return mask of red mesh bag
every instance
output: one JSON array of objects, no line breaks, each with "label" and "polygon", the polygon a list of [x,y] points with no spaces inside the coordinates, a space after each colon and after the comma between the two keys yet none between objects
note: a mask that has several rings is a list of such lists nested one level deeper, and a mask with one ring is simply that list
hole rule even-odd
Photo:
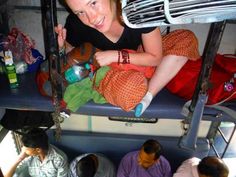
[{"label": "red mesh bag", "polygon": [[120,106],[123,110],[128,111],[132,110],[141,100],[143,98],[147,91],[147,81],[143,73],[132,70],[128,70],[124,71],[117,69],[112,69],[106,73],[106,75],[100,83],[98,90],[105,98],[109,103],[116,106]]}]

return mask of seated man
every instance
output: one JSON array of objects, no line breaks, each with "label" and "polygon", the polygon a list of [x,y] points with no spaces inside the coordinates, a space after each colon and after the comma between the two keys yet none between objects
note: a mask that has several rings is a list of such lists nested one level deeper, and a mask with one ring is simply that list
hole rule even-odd
[{"label": "seated man", "polygon": [[69,173],[68,177],[115,177],[116,175],[116,171],[114,166],[112,162],[103,155],[102,154],[92,153],[87,153],[89,154],[84,154],[79,156],[74,160],[71,162],[70,167]]},{"label": "seated man", "polygon": [[172,176],[170,164],[169,163],[165,157],[161,155],[162,148],[160,144],[160,143],[155,140],[150,139],[145,142],[142,146],[141,150],[128,153],[122,159],[118,169],[117,177],[170,177]]},{"label": "seated man", "polygon": [[23,144],[22,150],[20,154],[17,158],[15,162],[10,169],[5,175],[4,177],[20,176],[27,177],[29,176],[34,177],[66,177],[68,173],[68,165],[67,156],[60,150],[52,145],[50,145],[48,141],[48,137],[44,130],[39,128],[30,130],[27,134],[22,135],[21,139]]},{"label": "seated man", "polygon": [[228,177],[229,171],[229,170],[225,163],[219,158],[212,156],[207,156],[201,160],[195,157],[187,160],[183,162],[179,168],[177,170],[173,177]]}]

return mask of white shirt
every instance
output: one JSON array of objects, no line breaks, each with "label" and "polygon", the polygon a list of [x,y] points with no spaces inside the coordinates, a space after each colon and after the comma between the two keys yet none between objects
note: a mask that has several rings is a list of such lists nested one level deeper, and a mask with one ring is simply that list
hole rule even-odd
[{"label": "white shirt", "polygon": [[200,159],[195,157],[189,159],[184,161],[178,168],[176,172],[177,173],[174,173],[173,177],[199,177],[199,176],[198,172],[197,167],[200,161]]}]

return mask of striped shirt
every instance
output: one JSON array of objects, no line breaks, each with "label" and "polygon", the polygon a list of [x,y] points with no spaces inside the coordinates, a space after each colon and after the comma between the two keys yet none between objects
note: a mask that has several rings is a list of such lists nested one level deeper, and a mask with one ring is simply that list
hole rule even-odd
[{"label": "striped shirt", "polygon": [[54,146],[50,144],[48,153],[43,162],[41,162],[38,156],[30,156],[23,160],[18,166],[15,172],[16,176],[24,174],[27,174],[32,177],[66,177],[68,172],[68,165],[67,156],[60,150]]}]

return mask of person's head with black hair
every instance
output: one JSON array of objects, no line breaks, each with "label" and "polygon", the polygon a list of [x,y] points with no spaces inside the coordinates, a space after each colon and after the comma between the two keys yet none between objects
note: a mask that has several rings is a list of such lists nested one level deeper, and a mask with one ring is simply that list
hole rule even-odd
[{"label": "person's head with black hair", "polygon": [[138,161],[139,165],[146,169],[153,165],[153,164],[157,162],[160,156],[162,151],[162,147],[160,143],[158,141],[151,139],[149,139],[143,144],[141,149],[139,155]]},{"label": "person's head with black hair", "polygon": [[36,128],[29,130],[27,133],[23,134],[21,140],[23,144],[23,148],[26,154],[32,156],[41,154],[45,154],[46,155],[48,151],[49,147],[48,137],[46,133],[43,129],[39,128]]},{"label": "person's head with black hair", "polygon": [[79,160],[79,162],[77,164],[76,168],[76,172],[78,177],[94,177],[95,174],[97,170],[96,160],[94,155],[90,154],[91,155],[88,155]]},{"label": "person's head with black hair", "polygon": [[228,167],[227,166],[223,161],[223,160],[217,157],[213,156],[208,156],[204,158],[200,161],[200,162],[197,167],[199,175],[199,177],[228,177],[229,171]]}]

